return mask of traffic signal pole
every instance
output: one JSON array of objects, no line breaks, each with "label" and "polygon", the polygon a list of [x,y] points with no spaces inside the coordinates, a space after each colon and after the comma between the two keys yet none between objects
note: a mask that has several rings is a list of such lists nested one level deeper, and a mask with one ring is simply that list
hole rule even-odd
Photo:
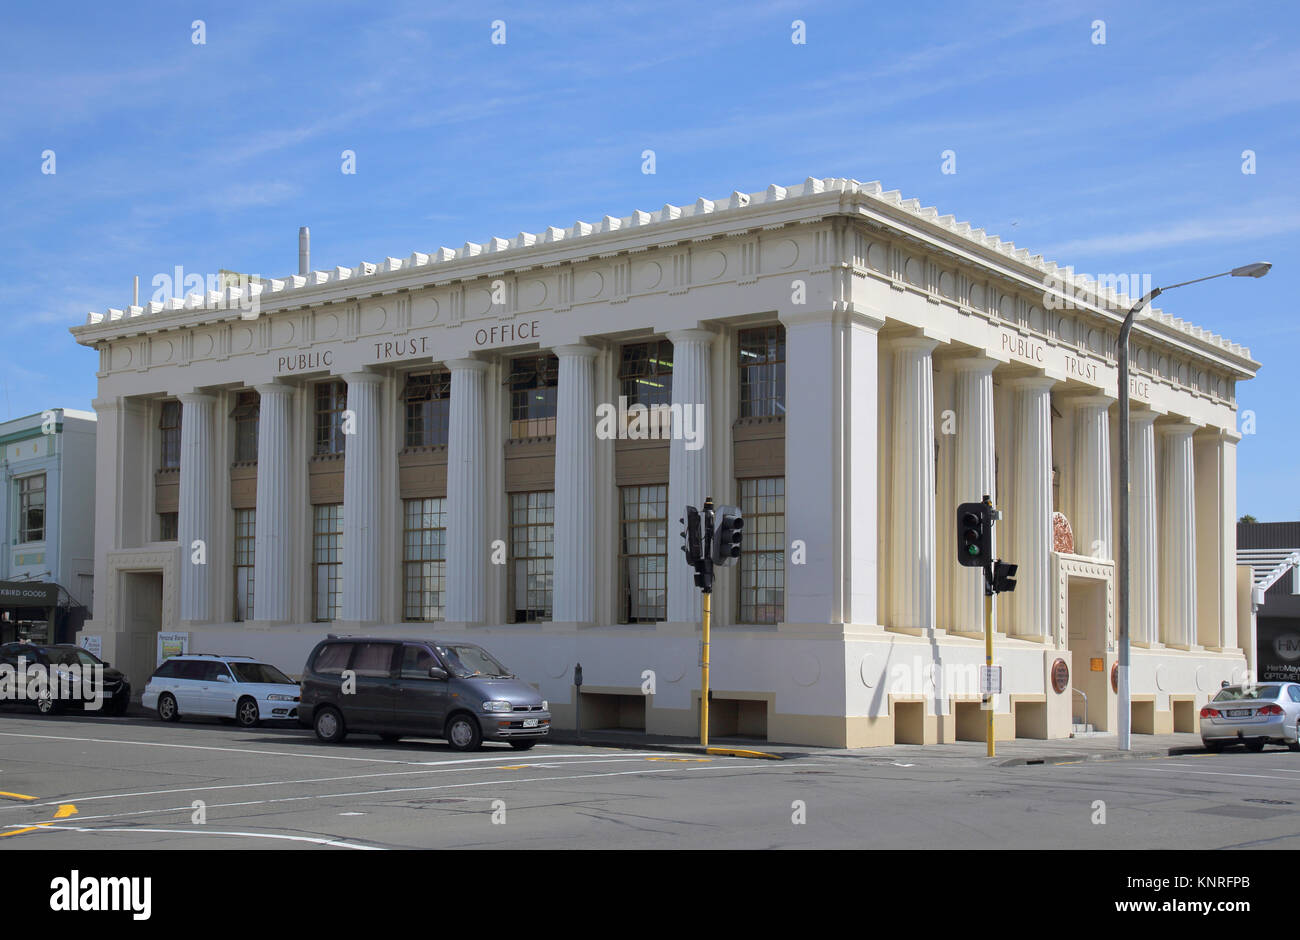
[{"label": "traffic signal pole", "polygon": [[709,737],[710,650],[711,595],[713,580],[713,549],[715,514],[712,497],[706,497],[703,508],[702,555],[697,572],[702,592],[701,686],[701,723],[700,732],[701,746],[707,749]]},{"label": "traffic signal pole", "polygon": [[1001,517],[1001,513],[993,507],[990,496],[986,493],[980,502],[962,503],[957,506],[957,563],[964,567],[978,567],[982,570],[984,587],[983,628],[985,643],[985,667],[981,675],[981,703],[986,715],[986,734],[987,756],[995,757],[995,713],[996,695],[1002,693],[1001,674],[994,671],[993,630],[993,599],[997,593],[1014,590],[1017,565],[994,559],[992,534],[994,525]]},{"label": "traffic signal pole", "polygon": [[710,640],[711,591],[705,591],[702,595],[702,623],[701,698],[701,721],[700,730],[701,746],[707,748],[709,740]]},{"label": "traffic signal pole", "polygon": [[[993,633],[992,628],[994,591],[991,563],[984,568],[984,624],[986,664],[990,672],[993,665]],[[983,703],[986,713],[986,731],[987,757],[995,757],[994,716],[994,697],[990,694],[985,694]]]}]

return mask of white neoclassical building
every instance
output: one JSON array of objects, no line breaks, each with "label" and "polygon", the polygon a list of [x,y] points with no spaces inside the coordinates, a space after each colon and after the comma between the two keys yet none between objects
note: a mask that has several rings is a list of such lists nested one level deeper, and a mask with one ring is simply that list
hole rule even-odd
[{"label": "white neoclassical building", "polygon": [[[158,630],[188,633],[191,650],[263,656],[296,675],[311,645],[328,632],[467,638],[484,644],[546,694],[561,726],[575,720],[574,664],[583,664],[583,725],[690,734],[698,727],[699,595],[680,553],[677,521],[685,504],[738,503],[747,517],[742,558],[718,577],[713,654],[714,730],[787,742],[847,746],[978,738],[984,731],[974,670],[983,660],[980,575],[956,564],[955,505],[990,494],[1005,516],[996,529],[997,554],[1019,564],[1018,590],[998,598],[995,656],[1006,672],[995,715],[998,736],[1067,736],[1074,720],[1115,728],[1116,334],[1128,297],[877,185],[813,177],[802,183],[425,253],[279,278],[165,303],[92,314],[73,334],[100,352],[94,574],[101,598],[85,628],[139,688],[153,665]],[[1136,327],[1132,346],[1134,730],[1194,730],[1198,705],[1246,665],[1238,637],[1235,557],[1236,383],[1257,371],[1247,349],[1157,310]],[[635,406],[676,405],[680,421],[647,420]],[[615,435],[597,433],[610,408],[620,408]]]}]

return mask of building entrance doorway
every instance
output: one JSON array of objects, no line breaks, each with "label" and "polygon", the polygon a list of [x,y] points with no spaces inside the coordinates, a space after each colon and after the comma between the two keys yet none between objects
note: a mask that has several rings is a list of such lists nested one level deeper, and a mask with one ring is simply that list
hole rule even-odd
[{"label": "building entrance doorway", "polygon": [[118,647],[118,661],[114,665],[126,673],[132,687],[132,697],[137,701],[156,664],[157,636],[163,621],[163,573],[159,571],[122,571],[121,576],[121,637]]},{"label": "building entrance doorway", "polygon": [[1107,623],[1107,582],[1093,578],[1069,577],[1067,587],[1067,627],[1068,645],[1071,656],[1070,670],[1072,681],[1072,712],[1075,725],[1090,724],[1092,729],[1110,731],[1110,685],[1108,676]]}]

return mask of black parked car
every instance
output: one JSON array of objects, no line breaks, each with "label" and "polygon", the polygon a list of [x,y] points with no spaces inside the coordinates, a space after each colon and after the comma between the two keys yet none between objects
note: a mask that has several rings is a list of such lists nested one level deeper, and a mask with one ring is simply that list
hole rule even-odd
[{"label": "black parked car", "polygon": [[444,738],[455,751],[476,750],[484,739],[507,741],[517,750],[526,750],[549,733],[551,719],[547,703],[533,687],[518,679],[485,650],[474,644],[434,640],[331,636],[314,647],[304,666],[298,715],[299,724],[314,728],[318,739],[329,744],[340,741],[350,732],[376,733],[387,742],[406,736]]},{"label": "black parked car", "polygon": [[[8,666],[15,676],[12,691],[4,700],[32,703],[41,714],[57,713],[69,706],[78,706],[87,711],[110,715],[124,715],[130,702],[130,685],[124,674],[84,649],[72,644],[39,644],[16,642],[0,646],[0,666]],[[29,668],[34,665],[41,667],[42,680],[37,680]],[[97,693],[102,694],[100,708],[94,708]],[[102,676],[102,691],[96,687]]]}]

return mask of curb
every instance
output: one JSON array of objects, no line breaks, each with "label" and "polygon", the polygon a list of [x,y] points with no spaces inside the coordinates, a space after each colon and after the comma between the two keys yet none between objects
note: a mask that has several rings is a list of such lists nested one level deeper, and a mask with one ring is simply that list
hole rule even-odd
[{"label": "curb", "polygon": [[1042,757],[1023,757],[1011,758],[997,762],[994,766],[1005,767],[1067,764],[1089,762],[1102,762],[1143,759],[1151,759],[1204,753],[1201,748],[1179,746],[1163,750],[1121,751],[1094,753],[1046,755]]},{"label": "curb", "polygon": [[804,753],[779,754],[743,748],[721,747],[716,746],[702,747],[698,744],[683,743],[679,744],[613,741],[574,735],[556,735],[552,733],[546,737],[549,743],[591,747],[602,747],[621,750],[639,750],[696,755],[703,754],[773,760],[782,760],[806,756]]}]

